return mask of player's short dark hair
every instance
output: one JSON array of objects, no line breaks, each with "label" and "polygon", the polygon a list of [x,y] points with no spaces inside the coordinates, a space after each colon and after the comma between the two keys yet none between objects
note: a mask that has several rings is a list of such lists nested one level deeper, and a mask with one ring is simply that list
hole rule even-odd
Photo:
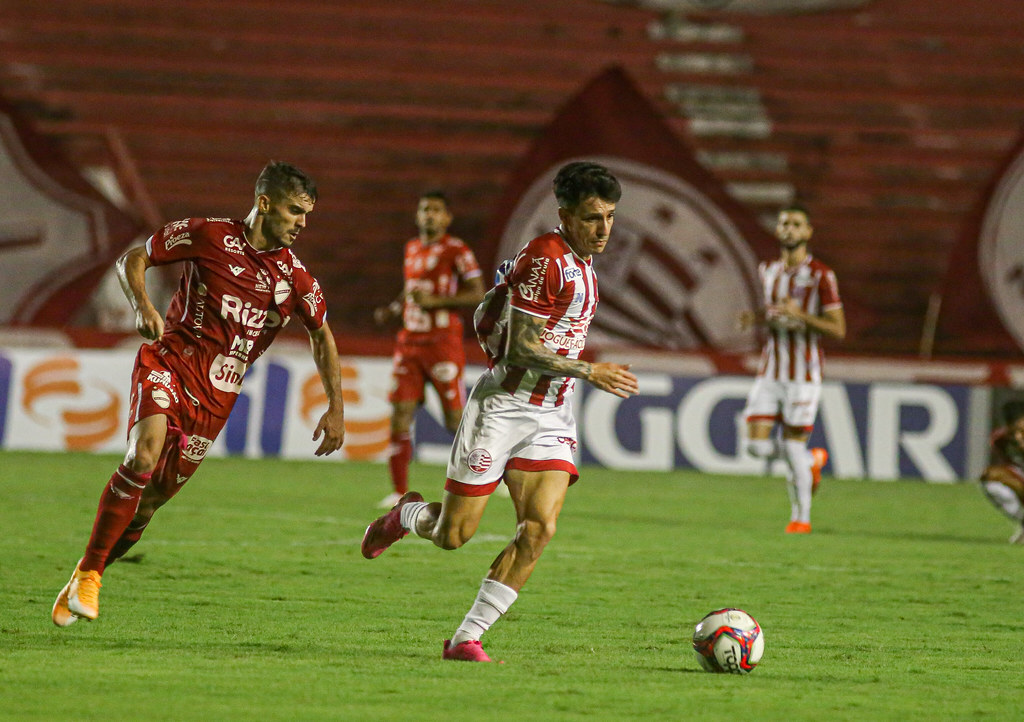
[{"label": "player's short dark hair", "polygon": [[622,195],[620,183],[610,171],[602,165],[587,161],[576,161],[563,166],[558,172],[553,182],[554,194],[561,208],[572,210],[588,198],[595,196],[606,202],[617,203]]},{"label": "player's short dark hair", "polygon": [[777,216],[785,212],[796,212],[801,213],[809,220],[811,216],[807,207],[799,202],[793,202],[780,207],[777,212]]},{"label": "player's short dark hair", "polygon": [[1002,411],[1004,421],[1007,425],[1011,425],[1024,416],[1024,400],[1012,400],[1003,404]]},{"label": "player's short dark hair", "polygon": [[440,189],[435,188],[426,190],[420,194],[419,199],[421,200],[428,199],[439,200],[443,202],[446,209],[450,209],[450,202],[446,192]]},{"label": "player's short dark hair", "polygon": [[316,184],[311,177],[296,167],[286,162],[270,161],[263,169],[257,179],[255,186],[255,195],[266,195],[276,201],[289,196],[308,195],[311,200],[316,201],[318,197],[318,193]]}]

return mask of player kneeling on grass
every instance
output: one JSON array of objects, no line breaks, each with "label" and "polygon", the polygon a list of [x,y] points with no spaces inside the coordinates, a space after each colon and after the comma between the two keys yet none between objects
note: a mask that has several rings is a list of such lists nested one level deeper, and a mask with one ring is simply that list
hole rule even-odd
[{"label": "player kneeling on grass", "polygon": [[597,281],[591,256],[605,251],[621,191],[618,181],[602,165],[576,161],[560,169],[553,184],[561,226],[529,242],[506,269],[508,274],[489,292],[473,317],[476,332],[489,358],[489,366],[471,392],[450,456],[443,502],[427,504],[420,494],[410,490],[389,512],[368,526],[362,544],[362,554],[372,560],[411,531],[444,549],[457,549],[474,535],[490,495],[504,478],[514,504],[517,520],[516,535],[493,562],[473,605],[451,639],[444,642],[443,659],[490,662],[479,640],[516,599],[553,534],[568,487],[579,477],[572,453],[576,447],[576,426],[569,401],[578,377],[601,390],[625,398],[638,392],[637,380],[627,366],[579,360],[598,299]]},{"label": "player kneeling on grass", "polygon": [[[340,364],[334,339],[326,320],[326,305],[319,285],[291,249],[318,197],[314,181],[290,164],[271,162],[256,181],[254,206],[245,220],[191,218],[171,223],[148,239],[145,246],[129,249],[115,265],[121,284],[135,312],[137,330],[144,338],[156,341],[139,349],[132,377],[127,455],[105,486],[85,554],[53,605],[52,621],[63,628],[82,618],[93,620],[99,615],[98,598],[104,568],[124,554],[138,541],[156,510],[174,496],[195,472],[224,425],[239,394],[246,370],[267,348],[292,315],[297,315],[310,335],[313,356],[329,402],[313,434],[314,441],[323,435],[316,455],[329,454],[343,446],[344,427]],[[151,266],[185,261],[182,281],[164,320],[155,309],[146,291],[145,272]]]},{"label": "player kneeling on grass", "polygon": [[983,491],[996,507],[1017,523],[1017,528],[1009,541],[1013,544],[1024,544],[1024,401],[1009,401],[1002,408],[1005,426],[993,432],[990,443],[992,451],[992,464],[985,470],[980,480]]}]

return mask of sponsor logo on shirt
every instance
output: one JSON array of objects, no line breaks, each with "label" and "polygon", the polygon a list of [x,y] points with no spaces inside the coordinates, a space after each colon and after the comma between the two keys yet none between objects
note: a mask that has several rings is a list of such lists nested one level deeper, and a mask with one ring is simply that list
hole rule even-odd
[{"label": "sponsor logo on shirt", "polygon": [[285,276],[290,279],[293,274],[293,268],[284,262],[279,260],[276,263],[278,267]]},{"label": "sponsor logo on shirt", "polygon": [[323,302],[323,295],[319,283],[314,279],[311,292],[306,294],[302,297],[308,306],[310,315],[315,316],[318,308]]},{"label": "sponsor logo on shirt", "polygon": [[232,341],[229,351],[229,355],[242,359],[243,361],[247,361],[254,344],[253,340],[240,337],[239,335],[235,335]]},{"label": "sponsor logo on shirt", "polygon": [[257,280],[255,286],[255,291],[263,293],[269,293],[272,287],[273,279],[264,269],[257,269]]},{"label": "sponsor logo on shirt", "polygon": [[268,315],[268,310],[253,307],[252,304],[232,295],[225,294],[222,298],[220,314],[223,319],[232,320],[247,328],[256,329],[261,329],[265,326]]},{"label": "sponsor logo on shirt", "polygon": [[559,349],[571,351],[577,350],[581,350],[585,347],[586,337],[572,337],[553,333],[550,329],[546,329],[540,333],[540,340]]},{"label": "sponsor logo on shirt", "polygon": [[245,251],[245,244],[243,240],[236,236],[230,235],[225,235],[223,239],[224,248],[229,252],[237,254],[244,255]]},{"label": "sponsor logo on shirt", "polygon": [[169,251],[173,248],[179,245],[191,245],[192,241],[191,241],[189,232],[185,232],[168,237],[165,241],[165,250]]},{"label": "sponsor logo on shirt", "polygon": [[556,440],[560,443],[568,445],[573,453],[575,453],[577,449],[577,443],[576,439],[569,437],[556,437]]},{"label": "sponsor logo on shirt", "polygon": [[208,376],[213,387],[221,391],[232,393],[239,393],[244,375],[248,367],[246,363],[234,358],[227,357],[219,353],[211,365]]},{"label": "sponsor logo on shirt", "polygon": [[164,371],[150,371],[146,381],[157,384],[166,386],[170,386],[171,382],[171,376],[170,372]]},{"label": "sponsor logo on shirt", "polygon": [[573,281],[578,279],[582,279],[583,275],[582,270],[576,267],[567,267],[562,270],[563,281],[568,282]]},{"label": "sponsor logo on shirt", "polygon": [[244,272],[245,268],[241,266],[236,266],[229,264],[229,269],[235,277],[239,276]]},{"label": "sponsor logo on shirt", "polygon": [[519,284],[518,289],[520,295],[524,300],[531,301],[536,301],[540,294],[544,285],[544,281],[550,259],[546,257],[532,259],[527,280],[523,283]]},{"label": "sponsor logo on shirt", "polygon": [[207,438],[196,435],[191,435],[188,440],[187,444],[180,455],[185,459],[194,463],[198,463],[202,461],[212,443],[212,439]]}]

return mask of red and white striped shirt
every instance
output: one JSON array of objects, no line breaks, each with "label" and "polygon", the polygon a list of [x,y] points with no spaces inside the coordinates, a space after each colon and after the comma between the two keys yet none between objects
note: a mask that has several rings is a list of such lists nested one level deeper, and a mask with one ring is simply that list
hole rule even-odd
[{"label": "red and white striped shirt", "polygon": [[574,253],[558,231],[535,238],[520,251],[504,279],[500,270],[496,287],[489,292],[475,314],[474,323],[480,343],[488,355],[490,367],[488,373],[496,384],[515,397],[533,405],[551,408],[561,406],[574,391],[576,379],[509,364],[504,360],[509,308],[547,320],[541,338],[546,348],[555,353],[576,360],[584,349],[588,330],[599,300],[596,276],[591,259],[585,261]]},{"label": "red and white striped shirt", "polygon": [[[788,299],[795,299],[804,313],[817,316],[828,310],[842,307],[835,274],[829,267],[809,255],[795,267],[788,268],[782,259],[759,264],[759,275],[766,308],[782,304]],[[768,327],[766,341],[762,351],[758,375],[776,380],[820,383],[822,378],[823,353],[819,343],[819,333],[806,328],[788,329]]]}]

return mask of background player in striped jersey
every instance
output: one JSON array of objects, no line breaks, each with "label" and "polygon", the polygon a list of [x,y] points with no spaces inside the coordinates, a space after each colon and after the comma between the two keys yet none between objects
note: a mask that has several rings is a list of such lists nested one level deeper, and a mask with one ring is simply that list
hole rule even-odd
[{"label": "background player in striped jersey", "polygon": [[425,384],[433,385],[440,399],[446,427],[453,433],[457,429],[465,402],[463,328],[459,312],[463,308],[476,306],[483,299],[484,287],[479,266],[473,253],[463,241],[446,233],[453,218],[444,192],[433,190],[420,195],[415,218],[419,234],[405,244],[403,270],[404,282],[402,294],[389,305],[375,309],[375,321],[382,325],[400,317],[402,323],[394,352],[392,389],[389,396],[392,407],[389,467],[393,490],[379,505],[383,508],[391,508],[408,489],[408,470],[412,455],[411,427],[416,410],[423,403]]},{"label": "background player in striped jersey", "polygon": [[824,449],[806,449],[817,412],[821,389],[823,355],[819,337],[842,339],[846,332],[845,317],[834,271],[808,253],[808,243],[813,233],[808,212],[803,206],[793,205],[779,210],[775,232],[780,244],[780,258],[759,264],[759,273],[764,306],[756,312],[744,312],[739,318],[741,329],[756,325],[766,329],[766,338],[756,379],[749,394],[744,412],[748,434],[747,451],[769,463],[780,458],[785,460],[787,485],[791,503],[791,517],[785,531],[789,533],[810,533],[811,498],[819,483],[821,469],[828,459]]},{"label": "background player in striped jersey", "polygon": [[[99,613],[98,596],[105,567],[126,553],[140,538],[157,509],[171,499],[194,474],[225,423],[238,397],[246,371],[266,350],[290,317],[297,316],[309,334],[313,356],[329,403],[314,432],[313,440],[324,437],[315,453],[319,456],[335,452],[344,442],[344,415],[340,366],[334,338],[326,319],[326,303],[319,284],[291,250],[317,200],[316,184],[295,166],[271,161],[256,180],[254,205],[245,220],[190,218],[171,223],[150,237],[144,246],[129,249],[115,264],[122,287],[132,306],[139,334],[155,342],[140,347],[133,372],[129,417],[128,448],[124,460],[105,485],[86,552],[53,605],[52,621],[63,628],[80,618],[95,619]],[[145,273],[151,267],[177,262],[183,265],[181,281],[164,318],[156,309],[147,292]]]},{"label": "background player in striped jersey", "polygon": [[618,181],[601,165],[579,161],[561,168],[553,183],[561,223],[558,228],[529,242],[518,254],[506,279],[488,294],[475,316],[477,334],[489,356],[490,366],[473,388],[450,455],[443,502],[427,504],[417,492],[408,492],[393,509],[368,526],[361,550],[371,560],[411,531],[445,549],[459,548],[475,533],[489,496],[503,479],[510,490],[517,517],[516,535],[493,562],[473,605],[452,638],[444,642],[443,659],[491,662],[479,643],[480,637],[512,605],[551,537],[569,485],[579,477],[572,453],[576,447],[576,427],[569,401],[577,379],[584,379],[599,389],[623,398],[638,392],[637,380],[627,366],[579,360],[599,297],[591,256],[605,251],[621,191]]},{"label": "background player in striped jersey", "polygon": [[981,476],[982,489],[991,502],[1008,517],[1016,522],[1017,528],[1009,540],[1011,544],[1024,544],[1024,401],[1015,400],[1005,403],[1002,408],[1005,426],[994,431],[991,438],[992,463]]}]

